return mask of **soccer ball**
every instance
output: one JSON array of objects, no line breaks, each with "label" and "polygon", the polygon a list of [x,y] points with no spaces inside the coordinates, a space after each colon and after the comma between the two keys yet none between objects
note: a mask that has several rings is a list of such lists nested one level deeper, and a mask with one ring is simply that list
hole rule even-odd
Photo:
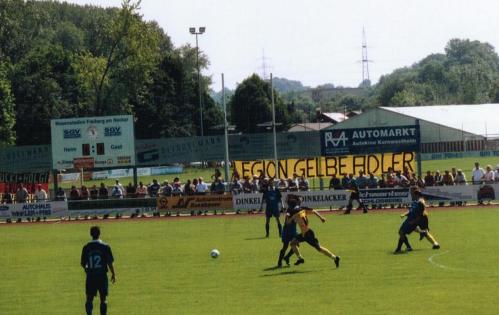
[{"label": "soccer ball", "polygon": [[220,254],[220,253],[217,249],[213,249],[210,254],[212,258],[217,258]]}]

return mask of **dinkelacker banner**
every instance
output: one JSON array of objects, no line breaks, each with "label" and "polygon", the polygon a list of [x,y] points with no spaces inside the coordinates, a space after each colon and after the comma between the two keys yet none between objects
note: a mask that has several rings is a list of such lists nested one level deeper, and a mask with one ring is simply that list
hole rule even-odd
[{"label": "dinkelacker banner", "polygon": [[[415,169],[415,153],[411,152],[404,152],[402,153],[387,153],[343,156],[325,157],[318,158],[296,159],[278,160],[279,170],[278,178],[290,178],[295,173],[299,176],[303,175],[308,178],[319,177],[329,177],[334,175],[341,177],[353,173],[356,177],[361,169],[367,174],[372,173],[378,176],[387,172],[390,167],[395,171],[399,170],[403,172],[403,167],[407,166],[412,173]],[[258,175],[261,170],[266,177],[275,177],[275,164],[273,160],[262,160],[258,161],[233,161],[233,167],[241,177]]]},{"label": "dinkelacker banner", "polygon": [[416,152],[419,150],[420,138],[419,126],[415,125],[409,126],[393,126],[370,128],[348,129],[334,129],[321,131],[321,152],[323,156],[329,156],[355,154],[377,153],[386,152]]}]

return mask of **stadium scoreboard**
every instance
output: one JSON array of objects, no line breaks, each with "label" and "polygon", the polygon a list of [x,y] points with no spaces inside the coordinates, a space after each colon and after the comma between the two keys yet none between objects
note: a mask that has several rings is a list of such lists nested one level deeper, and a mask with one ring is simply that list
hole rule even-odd
[{"label": "stadium scoreboard", "polygon": [[51,120],[52,158],[53,169],[73,169],[106,168],[126,166],[131,166],[135,165],[135,152],[133,116],[129,115],[122,115],[118,116],[90,117]]}]

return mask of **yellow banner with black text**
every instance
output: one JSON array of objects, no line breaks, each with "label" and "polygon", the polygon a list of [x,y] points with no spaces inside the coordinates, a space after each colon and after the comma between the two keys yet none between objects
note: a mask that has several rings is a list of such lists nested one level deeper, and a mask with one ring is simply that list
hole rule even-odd
[{"label": "yellow banner with black text", "polygon": [[[383,153],[359,155],[337,156],[300,159],[287,159],[278,161],[279,167],[279,174],[278,178],[290,178],[295,173],[299,176],[304,175],[308,178],[319,177],[330,177],[334,175],[341,177],[351,173],[356,176],[362,169],[366,174],[372,173],[378,176],[386,172],[391,168],[395,171],[403,171],[404,167],[408,168],[410,172],[415,172],[416,156],[415,152],[403,152],[401,153]],[[257,175],[262,171],[267,177],[275,177],[275,164],[273,160],[260,160],[256,161],[233,161],[233,167],[241,177]]]}]

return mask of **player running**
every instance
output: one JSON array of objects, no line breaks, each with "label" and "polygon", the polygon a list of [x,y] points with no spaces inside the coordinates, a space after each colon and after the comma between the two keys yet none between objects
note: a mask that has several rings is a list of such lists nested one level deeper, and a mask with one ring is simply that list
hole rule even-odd
[{"label": "player running", "polygon": [[298,246],[299,243],[304,241],[306,242],[320,252],[333,260],[337,268],[339,267],[340,257],[336,255],[331,252],[326,248],[321,246],[317,238],[316,238],[313,230],[309,228],[308,219],[307,215],[312,214],[316,215],[323,223],[326,221],[317,211],[312,209],[300,206],[301,200],[299,200],[298,205],[300,208],[291,217],[298,225],[300,227],[301,233],[296,236],[296,238],[291,241],[291,245],[293,252],[297,255],[298,259],[295,263],[295,265],[299,265],[305,262],[299,251]]},{"label": "player running", "polygon": [[[429,233],[430,229],[429,230],[429,225],[428,212],[425,206],[425,209],[418,225],[417,229],[420,234],[420,239],[421,241],[424,237],[425,238],[432,244],[432,248],[435,249],[440,249],[440,245],[439,244],[436,240],[433,235]],[[420,199],[422,200],[424,205],[424,200],[422,196]]]},{"label": "player running", "polygon": [[262,201],[260,207],[260,213],[263,207],[263,203],[266,203],[266,221],[265,225],[266,235],[267,239],[269,236],[269,226],[270,220],[272,216],[276,218],[278,229],[279,236],[281,236],[282,226],[279,218],[280,216],[280,209],[284,208],[282,201],[282,197],[281,193],[274,185],[273,177],[268,180],[264,180],[263,187],[263,192]]},{"label": "player running", "polygon": [[286,200],[288,207],[286,214],[286,217],[283,228],[281,238],[283,244],[279,256],[277,267],[280,268],[282,267],[282,260],[284,260],[289,267],[289,259],[294,253],[292,249],[286,255],[286,251],[290,243],[297,235],[296,223],[291,217],[301,209],[298,205],[300,198],[299,196],[292,194],[288,194]]},{"label": "player running", "polygon": [[350,187],[349,189],[351,192],[347,207],[344,213],[345,214],[350,214],[351,211],[353,207],[353,201],[355,200],[363,210],[363,213],[367,213],[368,211],[367,207],[364,203],[360,197],[360,193],[357,181],[353,178],[350,183]]},{"label": "player running", "polygon": [[83,247],[81,258],[81,265],[84,269],[86,273],[86,302],[85,307],[87,315],[92,315],[93,305],[93,299],[99,291],[100,299],[100,314],[103,315],[107,314],[107,309],[106,298],[108,294],[108,280],[107,275],[108,267],[111,272],[111,282],[115,284],[116,278],[113,262],[114,260],[110,246],[99,239],[100,235],[100,229],[98,226],[94,226],[89,230],[93,240],[89,242]]}]

